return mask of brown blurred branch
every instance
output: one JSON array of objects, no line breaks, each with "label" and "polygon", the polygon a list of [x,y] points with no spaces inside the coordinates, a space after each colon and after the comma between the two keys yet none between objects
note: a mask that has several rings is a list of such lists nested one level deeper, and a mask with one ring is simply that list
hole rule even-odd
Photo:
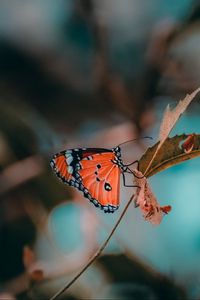
[{"label": "brown blurred branch", "polygon": [[6,193],[7,192],[16,187],[41,174],[44,170],[44,163],[41,157],[39,156],[32,156],[19,161],[14,163],[6,168],[1,172],[0,177],[0,194]]},{"label": "brown blurred branch", "polygon": [[94,62],[94,78],[96,78],[97,97],[99,101],[103,101],[107,104],[111,103],[112,107],[131,121],[137,132],[136,133],[138,137],[147,124],[142,119],[144,115],[151,107],[152,110],[152,100],[155,93],[159,75],[152,64],[144,60],[145,67],[134,83],[134,88],[130,88],[121,75],[120,75],[113,70],[110,61],[110,46],[109,41],[110,41],[108,28],[105,25],[96,14],[95,7],[95,2],[91,0],[83,1],[85,0],[80,0],[79,2],[84,8],[84,4],[86,1],[87,5],[85,9],[89,7],[87,14],[90,27],[93,28],[93,34],[96,47],[96,56]]}]

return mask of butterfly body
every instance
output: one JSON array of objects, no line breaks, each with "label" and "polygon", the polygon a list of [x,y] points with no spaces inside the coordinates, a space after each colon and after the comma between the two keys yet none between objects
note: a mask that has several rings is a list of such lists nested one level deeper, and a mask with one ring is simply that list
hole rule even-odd
[{"label": "butterfly body", "polygon": [[123,163],[121,157],[121,150],[119,146],[111,149],[97,148],[85,148],[71,149],[55,154],[51,162],[51,166],[59,178],[65,183],[78,189],[83,192],[83,195],[87,198],[96,206],[101,208],[104,212],[113,213],[119,206],[119,201],[120,175],[127,171],[127,167]]}]

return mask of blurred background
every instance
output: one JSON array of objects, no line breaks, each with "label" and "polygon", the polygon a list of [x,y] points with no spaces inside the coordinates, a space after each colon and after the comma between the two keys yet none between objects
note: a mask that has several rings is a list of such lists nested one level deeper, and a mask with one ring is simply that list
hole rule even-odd
[{"label": "blurred background", "polygon": [[[154,138],[153,143],[148,140],[140,140],[123,149],[123,156],[130,161],[140,158],[146,149],[156,141],[159,126],[164,109],[169,102],[173,105],[200,85],[200,2],[192,0],[145,1],[133,0],[33,0],[0,0],[0,235],[0,299],[47,299],[55,293],[77,273],[104,240],[134,191],[130,188],[121,188],[121,207],[112,215],[106,215],[91,204],[77,192],[60,182],[53,173],[49,165],[52,155],[64,149],[76,147],[101,147],[110,148],[127,140],[148,135]],[[131,206],[104,253],[60,299],[167,299],[200,299],[200,203],[199,199],[200,159],[195,159],[166,170],[150,179],[150,183],[161,205],[171,204],[172,211],[157,228],[144,221],[139,210]],[[200,132],[200,107],[198,98],[190,106],[174,130],[173,134]]]}]

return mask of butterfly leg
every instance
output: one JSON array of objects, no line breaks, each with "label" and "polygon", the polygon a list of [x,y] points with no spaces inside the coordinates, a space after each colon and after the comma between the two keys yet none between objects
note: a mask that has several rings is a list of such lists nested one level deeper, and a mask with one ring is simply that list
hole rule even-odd
[{"label": "butterfly leg", "polygon": [[140,188],[140,186],[134,185],[128,185],[126,184],[125,175],[126,174],[122,173],[123,177],[123,183],[125,187],[135,187]]},{"label": "butterfly leg", "polygon": [[131,163],[126,165],[124,165],[128,167],[136,163],[137,163],[137,170],[139,166],[139,161],[137,160],[136,160]]},{"label": "butterfly leg", "polygon": [[139,170],[139,162],[140,161],[136,160],[135,161],[129,164],[125,165],[126,166],[128,171],[130,171],[127,173],[132,173],[136,178],[141,179],[145,177],[144,175],[140,177],[135,175],[133,171],[129,168],[129,166],[134,164],[137,163],[137,165],[136,169]]},{"label": "butterfly leg", "polygon": [[138,179],[142,179],[146,176],[142,175],[144,176],[139,176],[135,175],[135,174],[131,169],[127,167],[127,171],[126,172],[134,175],[134,177],[136,177]]}]

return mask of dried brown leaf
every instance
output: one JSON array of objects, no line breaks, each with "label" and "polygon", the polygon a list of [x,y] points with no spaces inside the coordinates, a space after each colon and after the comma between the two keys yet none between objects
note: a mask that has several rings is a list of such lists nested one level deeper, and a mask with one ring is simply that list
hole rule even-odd
[{"label": "dried brown leaf", "polygon": [[136,206],[136,207],[139,206],[143,214],[143,216],[145,220],[150,222],[155,225],[159,225],[162,219],[163,215],[168,213],[171,209],[171,206],[165,206],[161,207],[151,189],[147,181],[147,180],[140,171],[136,170],[134,170],[134,172],[137,177],[135,177],[135,182],[138,187],[137,188],[136,193],[134,198]]},{"label": "dried brown leaf", "polygon": [[27,269],[34,263],[35,259],[35,255],[31,248],[27,245],[25,247],[24,245],[23,252],[23,262],[26,269]]},{"label": "dried brown leaf", "polygon": [[32,281],[42,281],[44,279],[44,275],[43,271],[38,269],[39,270],[35,270],[30,273],[30,277]]},{"label": "dried brown leaf", "polygon": [[[187,135],[183,134],[181,135],[177,135],[171,138],[167,138],[158,152],[155,158],[150,167],[146,173],[146,177],[149,177],[159,172],[177,164],[190,159],[200,156],[200,135],[195,134],[191,134]],[[153,154],[157,148],[158,144],[157,143],[146,151],[139,161],[139,169],[143,174],[146,169]]]},{"label": "dried brown leaf", "polygon": [[157,144],[157,148],[155,148],[155,151],[144,173],[146,175],[148,172],[158,152],[167,138],[177,122],[180,117],[197,94],[200,90],[200,87],[193,92],[193,93],[186,95],[186,97],[182,100],[180,100],[176,107],[174,109],[170,109],[170,106],[168,105],[164,113],[162,122],[160,127],[159,134],[159,143]]},{"label": "dried brown leaf", "polygon": [[164,113],[163,119],[161,124],[160,126],[159,137],[159,141],[161,142],[165,140],[169,135],[171,131],[174,127],[176,123],[180,117],[186,109],[191,102],[195,97],[200,90],[200,87],[193,92],[193,93],[186,95],[186,97],[182,100],[180,100],[176,107],[174,109],[170,109],[170,106],[168,105]]}]

